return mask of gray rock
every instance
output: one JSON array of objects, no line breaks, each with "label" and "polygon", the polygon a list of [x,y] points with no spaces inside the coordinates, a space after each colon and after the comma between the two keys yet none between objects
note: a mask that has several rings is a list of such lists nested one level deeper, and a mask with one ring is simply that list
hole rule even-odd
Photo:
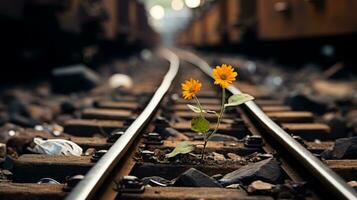
[{"label": "gray rock", "polygon": [[308,110],[318,114],[322,114],[328,111],[328,110],[331,106],[329,102],[324,101],[324,100],[314,96],[302,94],[291,94],[291,95],[285,98],[284,103],[289,105],[291,106],[293,110],[299,110],[303,111]]},{"label": "gray rock", "polygon": [[348,133],[347,129],[347,125],[345,119],[337,114],[333,113],[328,113],[323,116],[323,118],[327,124],[330,128],[331,132],[330,130],[331,137],[335,139],[338,138],[347,137],[347,133]]},{"label": "gray rock", "polygon": [[246,165],[240,168],[239,169],[227,174],[221,179],[218,181],[224,186],[225,186],[238,183],[245,185],[247,185],[256,180],[261,180],[265,182],[273,183],[277,183],[281,181],[282,177],[282,171],[277,161],[273,157],[268,159]]},{"label": "gray rock", "polygon": [[98,85],[100,80],[98,75],[93,71],[85,66],[81,64],[77,64],[79,65],[66,66],[66,67],[57,68],[52,71],[52,86],[54,91],[62,93],[69,93],[78,91],[82,91],[89,90],[93,88]]},{"label": "gray rock", "polygon": [[357,157],[357,135],[356,137],[344,138],[337,139],[334,146],[332,150],[325,150],[320,156],[326,159],[356,159]]},{"label": "gray rock", "polygon": [[176,180],[174,184],[175,186],[190,187],[222,187],[216,180],[208,176],[202,172],[194,168],[191,168],[179,176]]}]

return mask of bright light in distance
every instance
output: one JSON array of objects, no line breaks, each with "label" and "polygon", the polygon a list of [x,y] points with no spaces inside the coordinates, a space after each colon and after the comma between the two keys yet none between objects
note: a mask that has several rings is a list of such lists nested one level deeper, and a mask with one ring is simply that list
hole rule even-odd
[{"label": "bright light in distance", "polygon": [[154,19],[158,20],[162,19],[165,15],[165,11],[163,7],[159,5],[157,5],[153,6],[150,10],[150,14]]},{"label": "bright light in distance", "polygon": [[185,0],[185,3],[187,7],[192,8],[196,8],[200,5],[201,1],[199,0]]},{"label": "bright light in distance", "polygon": [[178,11],[183,9],[184,5],[183,0],[172,0],[171,3],[171,5],[172,9]]}]

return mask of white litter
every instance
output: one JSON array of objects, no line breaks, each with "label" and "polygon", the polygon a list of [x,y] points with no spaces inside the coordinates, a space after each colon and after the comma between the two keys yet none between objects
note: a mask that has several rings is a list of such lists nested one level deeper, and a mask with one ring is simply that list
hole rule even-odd
[{"label": "white litter", "polygon": [[129,89],[133,87],[133,83],[132,79],[128,75],[122,74],[113,74],[109,79],[109,84],[111,88],[115,88],[122,87]]},{"label": "white litter", "polygon": [[33,143],[34,141],[35,145],[33,148],[29,147],[28,146],[28,150],[34,153],[44,154],[49,155],[57,155],[76,156],[81,156],[83,151],[81,147],[80,147],[76,144],[74,142],[62,139],[49,139],[45,140],[41,138],[34,138]]}]

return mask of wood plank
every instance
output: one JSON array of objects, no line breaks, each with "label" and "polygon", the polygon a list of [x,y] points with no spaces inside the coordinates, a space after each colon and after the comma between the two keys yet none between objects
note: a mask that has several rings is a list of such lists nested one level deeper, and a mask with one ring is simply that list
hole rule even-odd
[{"label": "wood plank", "polygon": [[357,180],[357,160],[344,159],[342,160],[326,160],[324,161],[327,165],[329,167],[338,174],[342,177],[347,181]]},{"label": "wood plank", "polygon": [[101,108],[114,109],[121,109],[134,110],[138,109],[139,105],[137,102],[128,102],[124,101],[122,102],[114,101],[102,100],[97,102],[97,107]]},{"label": "wood plank", "polygon": [[313,142],[305,142],[306,146],[307,144],[307,149],[312,152],[315,153],[320,153],[327,149],[332,149],[334,145],[334,142],[323,141],[319,143]]},{"label": "wood plank", "polygon": [[55,200],[59,200],[64,199],[68,192],[64,192],[62,189],[64,185],[62,184],[48,184],[26,183],[18,183],[4,182],[0,182],[0,195],[1,199],[12,200],[26,200],[30,199],[43,200],[49,200],[47,199]]},{"label": "wood plank", "polygon": [[202,187],[198,188],[176,187],[146,187],[144,193],[141,194],[127,193],[121,195],[119,199],[132,200],[158,200],[162,199],[169,200],[188,200],[186,199],[195,200],[199,200],[203,199],[208,200],[254,200],[252,199],[259,200],[273,200],[272,197],[260,195],[261,196],[248,196],[244,190],[233,189],[215,188],[206,188]]},{"label": "wood plank", "polygon": [[305,139],[310,140],[320,139],[321,140],[327,140],[331,138],[330,132],[330,128],[329,126],[325,124],[315,123],[283,123],[282,126],[287,132],[292,134],[297,135]]},{"label": "wood plank", "polygon": [[114,120],[124,120],[132,116],[136,116],[130,110],[126,110],[120,109],[121,110],[115,109],[107,109],[93,108],[83,109],[81,117],[82,116],[83,119],[95,119]]},{"label": "wood plank", "polygon": [[64,132],[67,133],[78,136],[91,136],[94,134],[109,134],[113,131],[119,129],[124,128],[124,124],[123,121],[104,120],[82,119],[73,119],[66,121],[64,127]]},{"label": "wood plank", "polygon": [[277,112],[286,111],[291,111],[291,107],[287,106],[262,106],[261,109],[265,112],[275,112],[279,111]]},{"label": "wood plank", "polygon": [[312,113],[311,112],[299,111],[286,111],[282,112],[267,112],[268,117],[275,119],[278,121],[282,123],[303,123],[312,122],[314,117]]},{"label": "wood plank", "polygon": [[10,158],[13,164],[13,168],[11,170],[13,173],[13,178],[14,182],[37,182],[42,178],[49,177],[61,182],[65,181],[66,176],[70,176],[80,174],[84,174],[95,164],[90,160],[92,156],[79,156],[81,157],[73,156],[54,156],[35,154],[23,154],[18,159]]}]

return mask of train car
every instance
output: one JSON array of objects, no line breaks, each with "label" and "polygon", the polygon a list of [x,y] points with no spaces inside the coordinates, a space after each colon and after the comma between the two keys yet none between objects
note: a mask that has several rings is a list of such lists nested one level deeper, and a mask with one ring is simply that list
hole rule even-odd
[{"label": "train car", "polygon": [[357,33],[357,13],[353,11],[357,10],[357,1],[343,0],[337,2],[332,0],[311,0],[307,1],[295,0],[221,0],[216,2],[208,8],[202,8],[203,12],[201,13],[202,17],[197,17],[194,21],[204,20],[205,26],[205,39],[202,45],[218,45],[222,42],[239,43],[245,40],[245,37],[252,38],[263,41],[270,40],[286,40],[306,38],[317,37],[336,36]]},{"label": "train car", "polygon": [[307,1],[295,0],[257,0],[257,13],[258,27],[257,25],[258,38],[262,40],[272,40],[293,39],[311,37],[320,37],[333,36],[357,33],[357,13],[355,12],[357,8],[357,1],[345,0],[333,1],[335,0],[311,0]]}]

